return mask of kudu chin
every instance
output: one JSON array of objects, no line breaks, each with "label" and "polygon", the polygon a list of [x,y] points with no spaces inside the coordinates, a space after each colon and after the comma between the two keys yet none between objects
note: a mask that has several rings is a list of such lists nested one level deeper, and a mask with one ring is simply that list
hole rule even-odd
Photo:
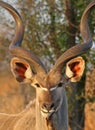
[{"label": "kudu chin", "polygon": [[[9,50],[13,56],[15,56],[11,61],[11,70],[17,81],[21,82],[29,82],[36,90],[36,100],[35,105],[36,109],[35,116],[36,121],[35,128],[30,127],[33,125],[32,112],[32,105],[31,105],[22,112],[21,113],[16,115],[0,114],[0,130],[4,130],[8,129],[13,130],[35,130],[33,129],[40,130],[68,130],[68,113],[67,100],[65,91],[65,87],[71,80],[71,82],[75,82],[79,81],[83,73],[85,67],[85,63],[82,57],[78,56],[80,55],[87,52],[92,46],[92,41],[88,25],[88,18],[91,10],[95,5],[95,1],[91,2],[87,7],[84,12],[81,19],[80,26],[80,32],[82,36],[84,43],[72,47],[62,54],[56,61],[54,66],[48,71],[47,70],[45,66],[37,56],[32,52],[28,51],[28,50],[21,47],[21,44],[23,39],[24,31],[24,27],[22,19],[19,13],[12,6],[7,3],[0,1],[0,6],[1,6],[7,10],[8,10],[15,20],[16,24],[16,29],[14,37],[9,47]],[[62,70],[65,66],[66,63],[66,71],[62,75]],[[31,66],[32,64],[33,68]]]}]

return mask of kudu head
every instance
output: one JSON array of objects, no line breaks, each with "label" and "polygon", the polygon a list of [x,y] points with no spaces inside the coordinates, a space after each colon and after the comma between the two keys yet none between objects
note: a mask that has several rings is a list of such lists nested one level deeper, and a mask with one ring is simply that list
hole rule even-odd
[{"label": "kudu head", "polygon": [[[87,52],[92,46],[92,41],[89,30],[88,25],[88,19],[89,13],[92,8],[95,4],[95,2],[91,2],[86,9],[83,14],[81,20],[80,27],[80,31],[84,41],[84,43],[79,45],[74,46],[69,49],[64,53],[56,60],[55,64],[52,69],[48,72],[43,64],[40,60],[36,55],[21,47],[20,47],[23,37],[24,32],[24,28],[22,20],[19,14],[13,7],[6,3],[0,1],[0,6],[4,7],[6,9],[11,13],[15,20],[17,25],[15,35],[13,40],[9,47],[10,52],[16,57],[11,60],[11,69],[17,81],[22,82],[29,82],[32,86],[36,88],[36,101],[38,106],[39,106],[40,113],[46,120],[52,119],[52,115],[57,112],[60,108],[62,104],[64,96],[63,94],[64,88],[69,81],[73,82],[77,82],[81,77],[82,76],[85,64],[83,59],[80,57],[76,57],[82,54]],[[66,70],[63,77],[62,70],[64,67],[66,63]]]}]

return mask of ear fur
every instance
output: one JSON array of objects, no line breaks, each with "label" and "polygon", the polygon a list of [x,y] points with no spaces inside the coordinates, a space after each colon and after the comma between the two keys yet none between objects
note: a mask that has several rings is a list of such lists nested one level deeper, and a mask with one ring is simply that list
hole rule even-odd
[{"label": "ear fur", "polygon": [[75,58],[69,61],[66,65],[66,75],[70,80],[72,82],[76,82],[80,80],[82,75],[84,71],[85,66],[85,62],[82,57],[79,57]]},{"label": "ear fur", "polygon": [[29,80],[32,76],[32,72],[30,66],[25,60],[21,59],[14,57],[16,58],[12,58],[10,65],[11,65],[11,70],[14,76],[16,77],[17,81],[22,82],[24,82],[29,81]]}]

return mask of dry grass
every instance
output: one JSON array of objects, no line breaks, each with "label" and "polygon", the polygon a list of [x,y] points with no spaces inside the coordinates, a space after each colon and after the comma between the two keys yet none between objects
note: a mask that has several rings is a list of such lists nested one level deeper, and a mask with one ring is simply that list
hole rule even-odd
[{"label": "dry grass", "polygon": [[95,120],[94,122],[95,116],[95,70],[94,68],[92,72],[87,72],[86,84],[85,89],[85,93],[87,100],[87,102],[85,106],[85,126],[84,130],[94,130],[95,128]]},{"label": "dry grass", "polygon": [[33,88],[28,85],[21,85],[18,83],[17,82],[12,75],[12,74],[7,71],[3,72],[5,71],[2,72],[1,70],[0,75],[0,112],[11,113],[17,113],[23,110],[29,102],[32,98],[33,99],[35,94],[34,93]]}]

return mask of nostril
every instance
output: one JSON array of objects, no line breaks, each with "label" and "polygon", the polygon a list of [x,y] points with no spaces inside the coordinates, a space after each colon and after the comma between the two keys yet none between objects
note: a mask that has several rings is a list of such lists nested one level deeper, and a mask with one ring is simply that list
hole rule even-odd
[{"label": "nostril", "polygon": [[52,109],[54,107],[54,103],[52,103],[50,107]]},{"label": "nostril", "polygon": [[50,104],[48,103],[44,103],[42,107],[43,108],[47,110],[51,110],[54,106],[54,103]]}]

